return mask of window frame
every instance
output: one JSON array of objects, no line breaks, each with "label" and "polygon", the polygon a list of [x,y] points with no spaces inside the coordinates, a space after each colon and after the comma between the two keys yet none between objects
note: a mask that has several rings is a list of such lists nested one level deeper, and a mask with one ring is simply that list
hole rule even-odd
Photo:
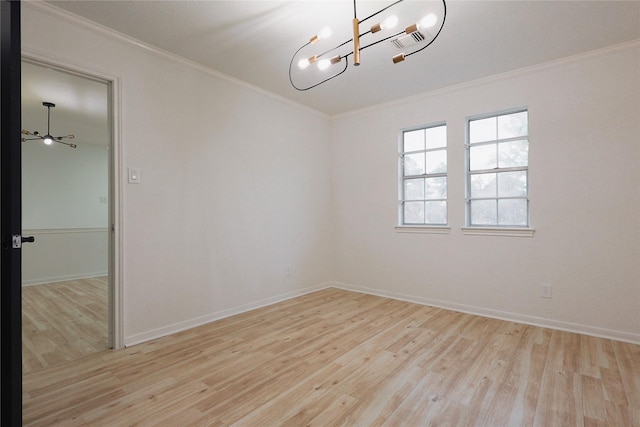
[{"label": "window frame", "polygon": [[[397,232],[442,233],[448,233],[450,229],[449,225],[449,193],[448,189],[449,155],[448,127],[446,121],[440,121],[424,125],[401,129],[399,134],[398,145],[398,220],[396,228]],[[409,175],[405,176],[405,156],[413,154],[426,153],[433,152],[444,151],[446,160],[447,170],[443,172],[425,173],[417,175]],[[405,223],[405,203],[414,201],[429,202],[429,201],[440,202],[444,202],[445,213],[445,222],[441,223],[428,223],[425,210],[425,223]],[[445,197],[436,199],[407,199],[405,196],[405,181],[412,179],[428,179],[431,178],[445,178]],[[443,126],[445,134],[445,145],[440,147],[432,148],[427,148],[427,142],[425,138],[425,149],[409,151],[404,151],[405,134],[411,132],[421,130],[425,131]]]},{"label": "window frame", "polygon": [[[530,112],[528,107],[521,107],[502,111],[467,117],[466,122],[465,149],[465,220],[466,226],[462,229],[465,234],[483,235],[498,234],[512,236],[532,236],[534,230],[531,226],[530,206],[529,157],[529,151],[527,147],[527,162],[526,166],[499,167],[499,152],[500,144],[525,140],[529,146],[530,138]],[[498,193],[493,197],[471,197],[472,183],[472,176],[479,175],[495,174],[496,181],[501,173],[509,172],[524,172],[526,179],[526,194],[522,196],[506,196],[500,197]],[[495,139],[471,143],[471,123],[480,120],[495,118],[497,123],[499,117],[516,114],[525,112],[527,115],[527,131],[526,135],[506,138],[502,138],[496,133]],[[501,200],[524,200],[526,204],[526,224],[522,225],[514,224],[500,224],[499,204]],[[471,147],[495,145],[496,149],[496,167],[491,169],[483,169],[471,170]],[[495,200],[496,206],[496,224],[472,224],[472,203],[476,200]]]}]

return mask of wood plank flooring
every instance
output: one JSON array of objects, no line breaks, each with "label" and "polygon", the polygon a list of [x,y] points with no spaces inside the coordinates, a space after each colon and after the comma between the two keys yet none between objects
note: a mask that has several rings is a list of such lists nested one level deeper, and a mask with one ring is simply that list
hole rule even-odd
[{"label": "wood plank flooring", "polygon": [[81,358],[93,353],[108,350],[108,302],[107,297],[108,289],[107,276],[46,284],[22,287],[22,316],[23,326],[22,330],[23,350],[23,374],[28,374],[44,368]]},{"label": "wood plank flooring", "polygon": [[30,426],[356,426],[640,426],[640,346],[620,342],[502,321],[337,289],[327,289],[119,351],[107,351],[24,376],[24,424]]}]

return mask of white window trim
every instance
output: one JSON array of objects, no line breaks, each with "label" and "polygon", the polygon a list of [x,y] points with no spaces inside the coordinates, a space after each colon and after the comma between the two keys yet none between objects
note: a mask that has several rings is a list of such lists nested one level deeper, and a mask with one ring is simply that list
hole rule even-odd
[{"label": "white window trim", "polygon": [[[398,201],[398,224],[395,226],[396,232],[407,233],[449,234],[451,228],[449,225],[449,191],[448,193],[449,177],[448,160],[449,152],[448,129],[446,121],[436,122],[431,124],[401,129],[398,139],[398,191],[401,197]],[[443,224],[436,224],[432,223],[426,224],[404,224],[403,215],[404,210],[403,203],[408,201],[404,199],[404,179],[405,181],[403,159],[404,155],[414,153],[414,152],[403,152],[404,133],[416,130],[439,127],[444,126],[447,133],[447,142],[444,148],[447,155],[447,172],[443,173],[426,174],[413,176],[409,178],[445,177],[447,184],[447,197],[443,200],[446,204],[447,210],[446,217],[447,223]],[[420,150],[415,152],[424,152],[441,150],[443,148],[435,148],[431,149]]]},{"label": "white window trim", "polygon": [[448,226],[424,225],[399,225],[395,227],[395,231],[399,233],[411,233],[434,234],[449,234],[452,228]]},{"label": "white window trim", "polygon": [[512,227],[489,227],[474,226],[470,227],[465,227],[461,228],[464,235],[489,236],[521,237],[533,237],[535,232],[535,228],[525,227],[520,228]]},{"label": "white window trim", "polygon": [[[470,160],[469,148],[473,145],[478,145],[470,143],[470,122],[474,120],[478,120],[526,111],[529,113],[529,106],[503,110],[491,113],[466,117],[465,143],[465,220],[467,225],[461,228],[463,234],[470,235],[504,236],[519,237],[533,237],[535,230],[531,226],[529,190],[529,181],[527,178],[527,219],[528,225],[520,227],[516,226],[508,226],[490,225],[486,226],[480,225],[471,225],[469,215],[469,200],[470,176],[472,175],[469,164]],[[526,170],[528,176],[529,168],[529,163],[525,168],[507,168]],[[518,137],[506,139],[503,141],[522,139]],[[529,131],[527,133],[527,140],[531,139]],[[489,143],[495,143],[499,140],[488,142]],[[479,173],[479,171],[474,171],[474,173]]]}]

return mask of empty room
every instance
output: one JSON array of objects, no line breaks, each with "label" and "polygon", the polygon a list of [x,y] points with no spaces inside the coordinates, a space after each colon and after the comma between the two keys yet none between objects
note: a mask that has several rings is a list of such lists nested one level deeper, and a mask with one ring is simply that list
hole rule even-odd
[{"label": "empty room", "polygon": [[[23,127],[23,232],[36,237],[22,248],[23,332],[22,423],[31,426],[281,426],[523,426],[640,426],[640,1],[69,1],[22,1],[20,7],[23,109],[30,100],[39,123]],[[57,245],[39,261],[30,256],[64,229],[74,239],[100,232],[100,258],[94,267],[83,261],[93,249],[87,241]],[[80,262],[73,273],[52,273],[39,280],[29,275],[44,263],[57,268],[72,258]],[[62,293],[62,308],[54,310],[51,291],[32,296],[45,282],[75,284]],[[87,101],[93,85],[101,92],[99,107]],[[99,113],[100,142],[89,122]],[[96,210],[76,222],[64,222],[86,210]],[[54,185],[63,174],[69,185]]]}]

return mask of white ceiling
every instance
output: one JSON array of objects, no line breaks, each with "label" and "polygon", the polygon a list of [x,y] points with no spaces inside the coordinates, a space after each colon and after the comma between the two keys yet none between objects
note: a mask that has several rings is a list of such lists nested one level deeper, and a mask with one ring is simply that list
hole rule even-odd
[{"label": "white ceiling", "polygon": [[[640,1],[448,1],[446,23],[440,36],[429,48],[399,64],[392,64],[391,56],[396,53],[387,42],[362,51],[361,67],[350,66],[344,74],[325,84],[304,92],[296,91],[289,82],[288,69],[293,53],[323,26],[330,25],[334,30],[333,44],[348,40],[353,16],[353,2],[349,0],[329,1],[165,1],[146,0],[128,1],[56,1],[51,4],[137,39],[332,116],[384,102],[625,42],[640,39]],[[407,1],[399,5],[397,14],[403,19],[403,12],[421,14],[423,10],[439,11],[443,4],[438,1]],[[357,8],[360,19],[391,2],[387,1],[358,1]]]}]

